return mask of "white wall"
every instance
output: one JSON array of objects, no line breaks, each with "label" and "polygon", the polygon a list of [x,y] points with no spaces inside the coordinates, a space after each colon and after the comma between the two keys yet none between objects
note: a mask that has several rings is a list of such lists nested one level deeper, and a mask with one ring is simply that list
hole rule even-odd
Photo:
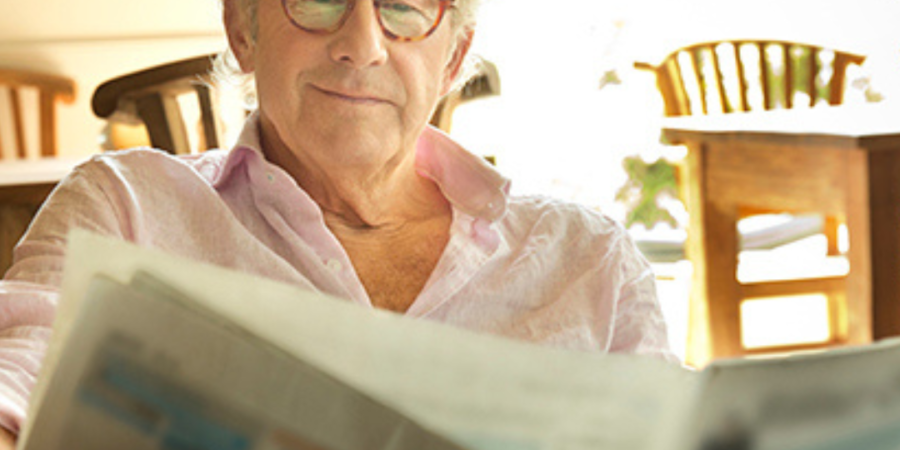
[{"label": "white wall", "polygon": [[217,0],[164,0],[148,1],[126,0],[32,0],[0,0],[0,67],[36,70],[67,76],[74,79],[77,85],[76,103],[59,107],[59,144],[61,156],[77,156],[90,154],[99,151],[98,139],[104,123],[90,112],[90,98],[95,88],[107,79],[156,64],[225,49],[225,42],[220,23],[220,13]]}]

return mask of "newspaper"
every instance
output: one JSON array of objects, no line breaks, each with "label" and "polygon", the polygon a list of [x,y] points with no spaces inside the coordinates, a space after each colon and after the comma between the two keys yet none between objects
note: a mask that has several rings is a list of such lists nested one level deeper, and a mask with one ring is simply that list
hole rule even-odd
[{"label": "newspaper", "polygon": [[682,450],[900,450],[900,341],[893,339],[871,345],[768,360],[750,359],[715,362],[701,373],[700,389],[689,414],[690,420],[682,427]]},{"label": "newspaper", "polygon": [[58,367],[64,376],[50,386],[47,398],[54,398],[53,407],[41,409],[35,416],[34,427],[42,432],[31,434],[28,448],[139,449],[143,448],[308,450],[365,448],[382,449],[424,448],[460,450],[459,445],[420,427],[416,423],[302,362],[209,314],[181,302],[140,273],[129,287],[99,276],[92,281],[70,342]]},{"label": "newspaper", "polygon": [[[95,298],[91,283],[100,276],[122,285],[132,285],[135,274],[142,273],[179,292],[198,311],[211,311],[245,333],[312,367],[419,424],[423,428],[470,449],[649,449],[663,435],[649,432],[672,422],[680,404],[685,403],[696,374],[657,359],[604,355],[551,349],[370,309],[272,281],[167,255],[83,232],[73,232],[70,239],[61,300],[45,365],[35,390],[23,440],[25,449],[50,448],[30,444],[35,437],[59,433],[40,424],[45,405],[52,409],[70,400],[53,398],[58,393],[51,388],[70,378],[71,369],[64,355],[88,352],[65,348],[82,339],[75,333],[88,326],[78,323],[88,300]],[[280,386],[266,384],[274,392],[284,394]],[[196,346],[197,353],[209,353],[213,350]],[[341,432],[349,434],[358,432],[349,426]]]},{"label": "newspaper", "polygon": [[369,309],[290,286],[77,231],[71,235],[63,287],[54,333],[19,444],[24,450],[68,448],[227,449],[404,449],[541,450],[547,449],[642,450],[900,450],[900,343],[895,342],[774,360],[718,361],[699,374],[650,358],[556,350]]}]

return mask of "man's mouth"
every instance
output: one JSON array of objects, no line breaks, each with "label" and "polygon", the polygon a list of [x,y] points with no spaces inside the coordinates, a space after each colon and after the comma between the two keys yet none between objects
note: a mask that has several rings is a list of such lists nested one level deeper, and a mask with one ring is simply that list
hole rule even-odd
[{"label": "man's mouth", "polygon": [[313,89],[327,96],[352,103],[363,105],[371,105],[386,104],[390,102],[377,96],[362,92],[352,92],[323,88],[312,84]]}]

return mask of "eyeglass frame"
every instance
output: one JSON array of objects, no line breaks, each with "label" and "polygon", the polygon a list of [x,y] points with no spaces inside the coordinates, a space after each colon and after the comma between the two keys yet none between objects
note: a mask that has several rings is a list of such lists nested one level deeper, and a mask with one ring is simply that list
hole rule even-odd
[{"label": "eyeglass frame", "polygon": [[[440,25],[448,9],[450,9],[455,0],[437,0],[440,7],[439,13],[434,23],[428,31],[420,36],[414,37],[405,37],[397,35],[387,29],[382,20],[381,14],[376,12],[377,20],[381,29],[385,36],[392,40],[400,42],[415,42],[423,40],[432,35]],[[346,0],[348,5],[342,16],[334,26],[324,29],[311,29],[303,26],[298,23],[289,11],[287,2],[292,0],[281,0],[282,9],[289,21],[297,28],[313,34],[324,35],[331,34],[341,29],[352,13],[356,5],[360,1],[369,1],[367,0]],[[377,7],[382,0],[372,0],[373,4]]]}]

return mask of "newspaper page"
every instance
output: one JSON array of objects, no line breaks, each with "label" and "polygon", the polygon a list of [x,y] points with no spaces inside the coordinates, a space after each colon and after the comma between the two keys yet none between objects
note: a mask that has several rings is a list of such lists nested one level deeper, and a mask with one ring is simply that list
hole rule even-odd
[{"label": "newspaper page", "polygon": [[[234,322],[238,327],[313,366],[422,424],[472,449],[644,449],[666,444],[676,418],[682,416],[696,385],[696,374],[662,361],[648,358],[555,350],[371,309],[274,282],[198,263],[81,232],[71,234],[67,266],[54,335],[44,368],[51,373],[59,360],[58,341],[64,341],[71,331],[71,318],[77,312],[93,277],[100,274],[126,285],[136,272],[145,272],[182,292],[200,306]],[[34,395],[38,403],[47,390],[48,377],[41,377]]]},{"label": "newspaper page", "polygon": [[418,426],[412,421],[318,371],[214,317],[189,308],[152,281],[140,280],[141,286],[125,286],[99,276],[93,280],[55,373],[56,379],[45,397],[48,406],[38,409],[34,421],[34,429],[25,449],[103,449],[290,450],[417,450],[421,449],[462,450],[459,446]]},{"label": "newspaper page", "polygon": [[837,349],[819,353],[799,355],[781,359],[750,359],[715,362],[704,370],[696,408],[683,428],[685,450],[900,450],[900,340],[887,340],[873,345]]}]

